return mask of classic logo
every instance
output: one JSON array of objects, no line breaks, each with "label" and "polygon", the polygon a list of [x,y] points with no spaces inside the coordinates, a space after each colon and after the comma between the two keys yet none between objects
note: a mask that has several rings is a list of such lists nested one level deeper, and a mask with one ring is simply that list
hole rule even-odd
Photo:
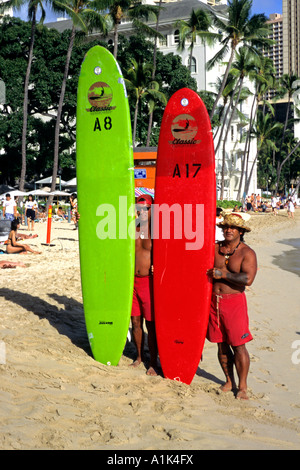
[{"label": "classic logo", "polygon": [[86,110],[89,112],[96,112],[107,111],[115,109],[115,107],[110,106],[113,96],[112,89],[107,83],[103,82],[96,82],[89,88],[88,93],[88,100],[92,107]]},{"label": "classic logo", "polygon": [[198,126],[195,118],[188,114],[181,114],[174,119],[171,125],[171,130],[174,140],[168,143],[175,145],[188,144],[196,144],[200,143],[200,140],[196,140],[194,139],[198,131]]}]

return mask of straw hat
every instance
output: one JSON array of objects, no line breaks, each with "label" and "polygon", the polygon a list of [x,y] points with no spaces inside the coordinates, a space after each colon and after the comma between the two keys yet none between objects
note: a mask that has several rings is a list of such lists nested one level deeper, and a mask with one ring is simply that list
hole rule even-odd
[{"label": "straw hat", "polygon": [[241,229],[245,230],[245,231],[250,233],[251,229],[246,223],[250,218],[251,217],[247,214],[232,212],[229,214],[222,214],[224,218],[221,222],[217,224],[219,227],[232,226]]}]

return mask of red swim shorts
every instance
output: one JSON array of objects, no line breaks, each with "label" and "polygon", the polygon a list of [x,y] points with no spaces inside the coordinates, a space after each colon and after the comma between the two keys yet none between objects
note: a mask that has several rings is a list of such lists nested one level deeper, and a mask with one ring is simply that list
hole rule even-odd
[{"label": "red swim shorts", "polygon": [[131,316],[139,316],[143,315],[146,321],[154,321],[153,296],[153,275],[145,276],[141,276],[135,275],[134,283],[133,300]]},{"label": "red swim shorts", "polygon": [[207,339],[211,342],[216,343],[220,343],[224,342],[232,346],[238,346],[246,343],[252,340],[253,338],[249,330],[249,322],[247,308],[247,303],[245,293],[215,295],[213,292],[212,297],[207,335]]}]

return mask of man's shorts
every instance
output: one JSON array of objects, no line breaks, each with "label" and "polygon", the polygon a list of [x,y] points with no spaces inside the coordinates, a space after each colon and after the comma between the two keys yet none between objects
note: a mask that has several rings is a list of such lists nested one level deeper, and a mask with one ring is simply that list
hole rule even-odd
[{"label": "man's shorts", "polygon": [[238,346],[246,343],[252,340],[253,338],[249,330],[249,322],[247,308],[247,303],[245,293],[215,295],[213,292],[212,296],[207,336],[208,340],[214,343],[220,343],[224,342],[232,346]]},{"label": "man's shorts", "polygon": [[146,321],[154,321],[153,295],[153,275],[145,276],[141,276],[135,275],[133,297],[132,311],[131,314],[133,316],[139,316],[143,315]]}]

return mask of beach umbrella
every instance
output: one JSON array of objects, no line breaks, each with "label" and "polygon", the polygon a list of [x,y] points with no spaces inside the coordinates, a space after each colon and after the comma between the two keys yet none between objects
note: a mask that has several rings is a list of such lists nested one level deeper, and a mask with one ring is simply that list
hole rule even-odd
[{"label": "beach umbrella", "polygon": [[14,191],[16,189],[8,185],[2,184],[0,186],[0,192],[1,194],[5,192],[6,193],[10,193],[10,191]]},{"label": "beach umbrella", "polygon": [[11,198],[16,197],[28,195],[30,193],[26,192],[17,190],[11,190],[13,191],[8,191],[0,195],[0,198],[5,198],[5,197],[7,193],[10,194]]},{"label": "beach umbrella", "polygon": [[[52,176],[45,178],[35,181],[35,184],[40,184],[51,185],[52,183]],[[60,182],[61,186],[63,186],[67,183],[65,181],[61,179]]]},{"label": "beach umbrella", "polygon": [[68,186],[75,187],[77,186],[77,178],[75,177],[70,180],[66,182],[65,187],[70,187]]},{"label": "beach umbrella", "polygon": [[154,189],[141,187],[136,187],[135,190],[135,197],[138,197],[144,194],[147,194],[153,197],[154,199]]},{"label": "beach umbrella", "polygon": [[30,194],[36,196],[50,196],[50,193],[46,191],[42,190],[35,190],[28,193],[28,195]]},{"label": "beach umbrella", "polygon": [[67,192],[63,191],[62,191],[56,190],[58,191],[54,191],[50,193],[50,195],[57,196],[70,196],[71,194]]}]

